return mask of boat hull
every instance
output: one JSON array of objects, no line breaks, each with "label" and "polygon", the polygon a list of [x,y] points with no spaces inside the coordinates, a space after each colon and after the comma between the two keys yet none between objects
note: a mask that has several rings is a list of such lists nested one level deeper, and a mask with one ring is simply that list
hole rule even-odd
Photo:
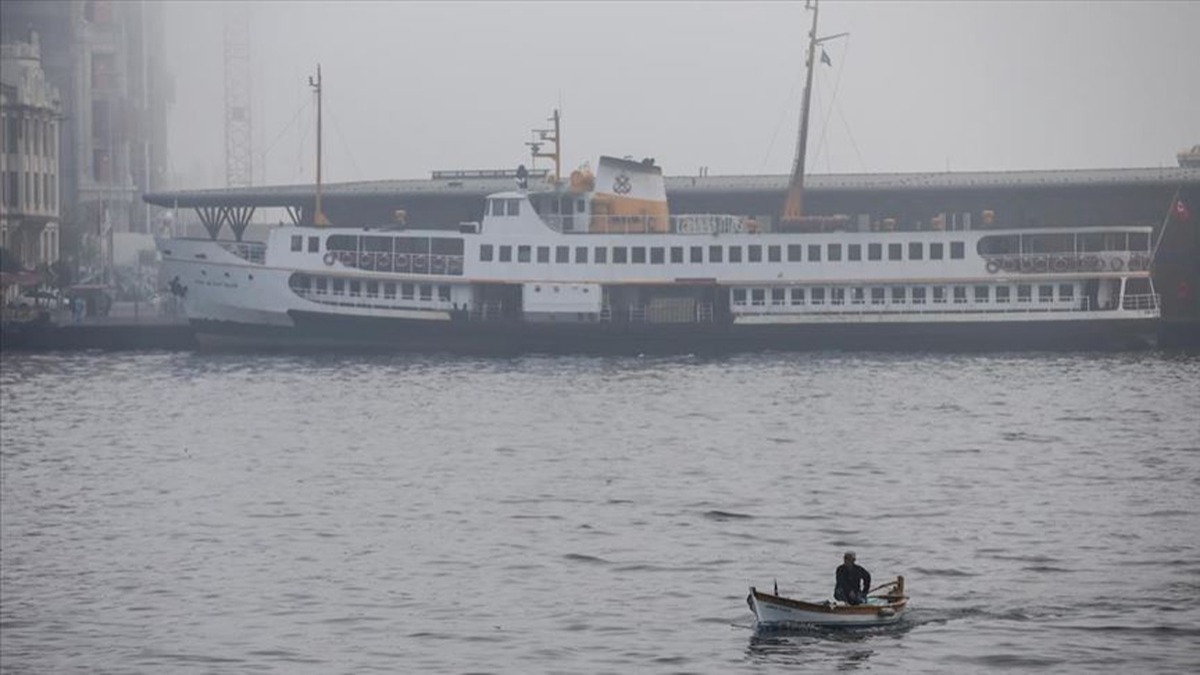
[{"label": "boat hull", "polygon": [[1154,345],[1157,320],[1103,319],[1074,320],[899,323],[832,323],[772,325],[743,325],[724,323],[661,324],[528,322],[516,319],[496,321],[410,319],[291,310],[286,313],[287,320],[267,323],[201,319],[191,320],[199,345],[210,348],[248,349],[346,349],[483,354],[546,353],[617,354],[721,354],[754,351],[926,351],[949,352],[1014,351],[1079,351],[1144,349]]},{"label": "boat hull", "polygon": [[760,627],[816,626],[865,627],[891,625],[901,620],[907,604],[907,598],[873,601],[880,604],[847,605],[836,603],[809,603],[760,592],[753,588],[747,599]]}]

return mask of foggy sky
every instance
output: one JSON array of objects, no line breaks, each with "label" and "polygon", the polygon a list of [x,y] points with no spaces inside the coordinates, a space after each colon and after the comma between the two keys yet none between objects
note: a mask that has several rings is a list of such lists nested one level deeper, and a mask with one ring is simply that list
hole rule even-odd
[{"label": "foggy sky", "polygon": [[[810,15],[800,2],[676,2],[251,2],[255,184],[293,184],[314,180],[315,107],[307,79],[321,62],[325,87],[325,178],[328,182],[426,177],[434,169],[511,168],[530,161],[525,142],[557,106],[563,111],[564,171],[603,155],[655,157],[668,176],[694,174],[704,165],[714,174],[788,173],[794,151],[804,73],[804,49]],[[1175,153],[1200,141],[1199,2],[836,2],[821,4],[819,35],[849,31],[851,35],[825,47],[834,64],[818,69],[808,156],[811,173],[1109,168],[1175,165]],[[224,110],[222,26],[228,3],[173,0],[166,10],[167,63],[176,80],[170,128],[172,170],[181,189],[224,186]]]}]

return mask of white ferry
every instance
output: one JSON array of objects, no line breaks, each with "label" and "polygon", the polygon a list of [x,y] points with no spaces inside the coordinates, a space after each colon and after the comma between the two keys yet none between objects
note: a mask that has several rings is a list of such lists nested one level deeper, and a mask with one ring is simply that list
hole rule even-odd
[{"label": "white ferry", "polygon": [[926,230],[898,232],[887,218],[801,217],[807,124],[815,46],[830,38],[817,38],[815,1],[799,144],[785,208],[777,224],[736,215],[670,214],[661,169],[652,162],[601,156],[595,173],[577,170],[568,181],[558,180],[559,136],[555,114],[554,153],[533,155],[555,159],[554,181],[488,196],[481,220],[452,227],[326,227],[320,200],[320,83],[318,70],[318,180],[312,226],[279,227],[262,243],[170,238],[159,242],[169,286],[182,300],[200,344],[214,346],[339,347],[476,352],[602,352],[625,353],[718,352],[763,349],[1081,349],[1145,347],[1154,339],[1160,304],[1149,273],[1153,249],[1151,227],[995,229],[994,214],[951,213],[934,218]]}]

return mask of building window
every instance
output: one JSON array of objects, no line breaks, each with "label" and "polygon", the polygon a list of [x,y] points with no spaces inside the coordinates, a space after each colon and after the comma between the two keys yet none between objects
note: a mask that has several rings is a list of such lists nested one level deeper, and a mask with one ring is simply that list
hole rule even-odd
[{"label": "building window", "polygon": [[557,246],[555,253],[555,263],[570,263],[570,246]]},{"label": "building window", "polygon": [[929,252],[929,259],[934,260],[942,260],[944,256],[944,244],[938,242],[930,243]]},{"label": "building window", "polygon": [[951,242],[950,247],[950,257],[953,259],[964,259],[964,242],[959,241],[957,242]]},{"label": "building window", "polygon": [[519,245],[517,251],[518,255],[516,260],[520,263],[529,263],[532,259],[532,247],[529,245]]},{"label": "building window", "polygon": [[499,248],[499,262],[512,262],[512,245],[501,245]]},{"label": "building window", "polygon": [[723,248],[719,245],[711,245],[709,248],[709,263],[719,263],[723,262]]},{"label": "building window", "polygon": [[878,243],[868,243],[868,259],[872,261],[878,261],[882,259],[882,244]]},{"label": "building window", "polygon": [[292,235],[290,238],[290,245],[291,251],[296,252],[302,251],[303,247],[303,235]]},{"label": "building window", "polygon": [[598,246],[594,248],[593,253],[594,263],[599,264],[606,264],[608,259],[607,255],[608,251],[607,247]]},{"label": "building window", "polygon": [[803,246],[798,244],[789,244],[787,247],[787,256],[789,262],[801,262],[803,258],[802,251],[803,253]]},{"label": "building window", "polygon": [[588,261],[588,247],[584,246],[579,246],[575,248],[575,263],[580,264],[586,264]]},{"label": "building window", "polygon": [[628,261],[628,251],[626,247],[613,247],[612,252],[612,262],[615,264],[626,264]]},{"label": "building window", "polygon": [[639,246],[637,247],[631,247],[631,260],[633,264],[646,264],[646,248]]},{"label": "building window", "polygon": [[703,246],[693,246],[689,248],[690,262],[692,263],[703,263]]},{"label": "building window", "polygon": [[990,291],[989,286],[979,285],[974,287],[974,301],[977,303],[985,303],[989,302]]},{"label": "building window", "polygon": [[652,247],[650,250],[650,260],[651,264],[664,264],[665,260],[665,249],[662,247]]},{"label": "building window", "polygon": [[923,260],[923,244],[920,242],[910,242],[908,248],[908,256],[909,260]]},{"label": "building window", "polygon": [[808,245],[808,260],[811,262],[817,262],[821,261],[821,249],[820,245],[814,245]]},{"label": "building window", "polygon": [[790,303],[793,305],[805,305],[805,288],[801,287],[794,287],[790,289]]},{"label": "building window", "polygon": [[850,244],[847,248],[847,259],[850,261],[861,261],[862,257],[862,250],[860,244]]},{"label": "building window", "polygon": [[493,261],[494,253],[494,249],[492,244],[481,244],[479,251],[479,260],[482,262],[489,262]]},{"label": "building window", "polygon": [[753,263],[758,262],[762,262],[762,245],[749,245],[747,248],[747,253],[748,261]]},{"label": "building window", "polygon": [[[680,264],[684,262],[684,249],[680,246],[675,246],[670,248],[670,262],[673,264]],[[652,255],[652,263],[653,261],[653,253]]]},{"label": "building window", "polygon": [[537,246],[537,263],[550,263],[550,246]]},{"label": "building window", "polygon": [[888,260],[897,261],[902,259],[902,245],[899,243],[892,243],[888,245]]},{"label": "building window", "polygon": [[1054,289],[1053,285],[1039,285],[1038,298],[1039,302],[1052,302],[1054,298]]},{"label": "building window", "polygon": [[315,236],[308,237],[308,252],[313,253],[319,252],[320,242],[320,238]]},{"label": "building window", "polygon": [[842,257],[842,244],[829,244],[827,248],[827,257],[828,261],[841,261]]},{"label": "building window", "polygon": [[728,263],[742,263],[742,246],[730,246],[728,253]]}]

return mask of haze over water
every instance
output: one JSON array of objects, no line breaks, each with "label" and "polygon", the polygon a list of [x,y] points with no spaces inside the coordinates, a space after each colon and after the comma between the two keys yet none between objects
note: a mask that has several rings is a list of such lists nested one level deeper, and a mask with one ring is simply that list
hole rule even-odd
[{"label": "haze over water", "polygon": [[[559,673],[958,672],[1047,669],[1056,672],[1197,672],[1200,664],[1200,358],[1162,355],[754,355],[723,359],[340,357],[126,353],[3,356],[0,385],[0,670],[6,673],[396,673]],[[848,547],[879,581],[904,573],[914,608],[900,626],[876,631],[755,635],[744,599],[750,584],[818,601],[832,594],[833,570]]]}]

